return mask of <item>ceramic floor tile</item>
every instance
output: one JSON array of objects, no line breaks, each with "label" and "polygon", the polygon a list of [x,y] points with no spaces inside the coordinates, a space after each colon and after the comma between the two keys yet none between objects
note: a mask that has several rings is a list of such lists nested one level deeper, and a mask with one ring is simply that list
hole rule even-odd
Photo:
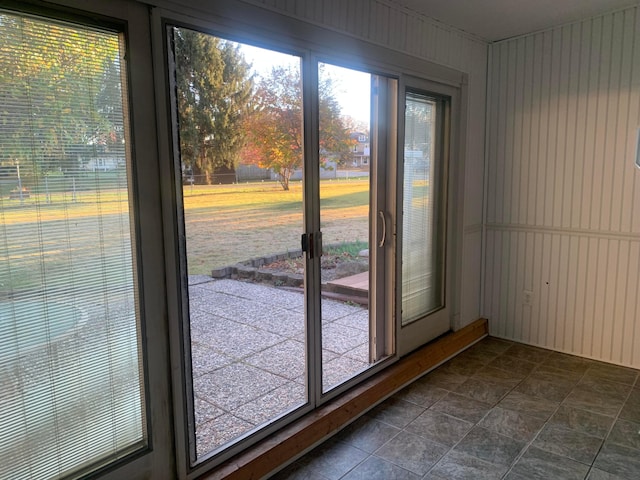
[{"label": "ceramic floor tile", "polygon": [[565,370],[576,373],[584,374],[594,362],[590,360],[578,357],[557,352],[552,352],[543,363],[544,364],[561,370]]},{"label": "ceramic floor tile", "polygon": [[394,426],[400,428],[404,427],[420,415],[425,409],[425,408],[403,400],[392,397],[372,409],[368,415],[373,418],[380,421]]},{"label": "ceramic floor tile", "polygon": [[329,441],[324,443],[300,459],[298,462],[309,471],[317,472],[331,480],[337,480],[341,478],[364,460],[368,456],[367,453],[352,446],[339,442]]},{"label": "ceramic floor tile", "polygon": [[456,373],[448,372],[440,368],[430,373],[429,373],[425,380],[429,385],[452,391],[469,378],[468,376],[462,375]]},{"label": "ceramic floor tile", "polygon": [[337,439],[345,443],[353,446],[365,452],[372,453],[386,443],[400,432],[400,429],[366,416],[360,418],[350,425],[337,435]]},{"label": "ceramic floor tile", "polygon": [[479,424],[479,425],[495,432],[521,441],[531,441],[544,425],[545,420],[520,413],[515,411],[503,409],[499,407],[494,407]]},{"label": "ceramic floor tile", "polygon": [[477,379],[491,383],[501,384],[512,388],[519,384],[528,374],[517,373],[499,369],[493,367],[487,366],[475,373],[472,378]]},{"label": "ceramic floor tile", "polygon": [[375,456],[371,456],[365,461],[359,465],[345,476],[343,480],[419,480],[421,476],[400,467]]},{"label": "ceramic floor tile", "polygon": [[539,397],[535,397],[514,391],[509,394],[497,405],[502,408],[519,412],[527,415],[546,420],[555,412],[559,404]]},{"label": "ceramic floor tile", "polygon": [[536,347],[519,344],[514,344],[508,349],[504,353],[504,354],[520,359],[535,363],[540,363],[547,359],[547,358],[552,352],[552,351]]},{"label": "ceramic floor tile", "polygon": [[508,348],[514,344],[514,342],[507,340],[500,339],[495,337],[488,336],[479,342],[474,345],[474,349],[476,347],[495,352],[495,353],[500,354],[504,353]]},{"label": "ceramic floor tile", "polygon": [[565,405],[561,405],[549,421],[549,424],[574,430],[599,438],[604,439],[614,421],[614,417],[602,415],[592,412],[571,407]]},{"label": "ceramic floor tile", "polygon": [[629,385],[633,385],[638,377],[638,371],[633,369],[619,366],[602,363],[595,363],[588,369],[585,375],[586,376]]},{"label": "ceramic floor tile", "polygon": [[527,479],[544,480],[583,480],[589,470],[588,466],[567,458],[547,452],[530,446],[525,453],[516,463],[512,468],[511,472],[522,477]]},{"label": "ceramic floor tile", "polygon": [[440,367],[443,371],[460,375],[465,376],[470,376],[485,366],[485,363],[481,361],[476,359],[472,359],[456,357],[450,360],[441,367]]},{"label": "ceramic floor tile", "polygon": [[577,385],[577,388],[588,389],[600,393],[609,395],[613,401],[625,401],[632,389],[631,385],[615,382],[608,381],[600,378],[593,378],[586,375],[584,376]]},{"label": "ceramic floor tile", "polygon": [[577,431],[551,425],[546,425],[536,438],[532,445],[545,451],[567,457],[582,463],[590,465],[594,460],[603,441],[602,439],[590,436]]},{"label": "ceramic floor tile", "polygon": [[449,393],[445,390],[434,386],[426,382],[426,378],[423,378],[413,383],[394,395],[395,398],[401,399],[415,404],[427,408],[429,407]]},{"label": "ceramic floor tile", "polygon": [[555,381],[531,376],[529,376],[522,381],[515,389],[515,391],[529,395],[548,399],[555,402],[561,402],[570,392],[573,386],[570,384],[562,384]]},{"label": "ceramic floor tile", "polygon": [[477,344],[457,355],[457,358],[459,358],[470,361],[479,362],[485,365],[489,363],[496,358],[499,354],[493,351],[487,350]]},{"label": "ceramic floor tile", "polygon": [[556,380],[561,383],[576,385],[583,377],[585,373],[561,369],[554,366],[543,363],[537,367],[535,371],[531,375],[537,378],[542,378],[550,380]]},{"label": "ceramic floor tile", "polygon": [[375,452],[375,455],[384,459],[405,469],[420,475],[426,474],[431,467],[448,451],[448,447],[439,444],[426,439],[426,438],[406,432],[401,432]]},{"label": "ceramic floor tile", "polygon": [[624,399],[619,396],[606,392],[599,391],[587,386],[579,385],[573,389],[563,402],[563,404],[569,406],[609,416],[616,416],[623,406]]},{"label": "ceramic floor tile", "polygon": [[617,475],[626,480],[636,480],[640,478],[640,456],[636,450],[613,443],[607,441],[598,455],[594,463],[594,467],[612,474]]},{"label": "ceramic floor tile", "polygon": [[[619,419],[615,424],[606,441],[638,450],[640,450],[640,423],[631,422],[621,419]],[[640,457],[640,451],[636,454]]]},{"label": "ceramic floor tile", "polygon": [[494,464],[508,467],[516,458],[522,449],[526,444],[526,442],[517,440],[486,429],[481,427],[474,427],[458,444],[454,450],[459,451]]},{"label": "ceramic floor tile", "polygon": [[532,372],[536,368],[537,364],[526,360],[523,360],[503,354],[488,364],[488,366],[515,373],[517,374],[526,375]]},{"label": "ceramic floor tile", "polygon": [[405,428],[406,431],[410,432],[449,447],[453,447],[474,425],[471,423],[429,410],[427,410],[418,417]]},{"label": "ceramic floor tile", "polygon": [[587,480],[624,480],[624,478],[596,468],[592,468],[588,476],[587,475]]},{"label": "ceramic floor tile", "polygon": [[[523,480],[538,479],[568,480],[588,478],[592,480],[637,480],[640,475],[640,386],[632,390],[632,383],[637,381],[637,371],[605,364],[488,337],[441,367],[411,384],[356,421],[330,441],[304,457],[274,478],[278,480],[289,479],[329,480],[338,478],[375,480],[412,479],[432,480],[485,479]],[[355,329],[356,325],[343,317],[326,328]],[[354,367],[336,369],[336,376],[350,375]],[[353,339],[338,339],[337,350]],[[280,396],[274,390],[273,400]],[[335,356],[334,361],[347,357]]]},{"label": "ceramic floor tile", "polygon": [[507,386],[499,384],[485,382],[472,377],[455,389],[455,392],[475,400],[487,403],[491,405],[495,404],[511,390],[511,388]]},{"label": "ceramic floor tile", "polygon": [[481,420],[490,409],[491,405],[487,403],[474,400],[458,394],[450,393],[448,395],[433,405],[430,409],[436,411],[467,421],[475,423]]},{"label": "ceramic floor tile", "polygon": [[481,479],[485,480],[500,479],[507,471],[506,467],[495,465],[477,458],[461,452],[451,451],[437,463],[429,473],[445,479],[460,480],[476,480]]},{"label": "ceramic floor tile", "polygon": [[620,418],[638,423],[640,423],[640,388],[637,387],[632,390],[625,403],[620,414]]}]

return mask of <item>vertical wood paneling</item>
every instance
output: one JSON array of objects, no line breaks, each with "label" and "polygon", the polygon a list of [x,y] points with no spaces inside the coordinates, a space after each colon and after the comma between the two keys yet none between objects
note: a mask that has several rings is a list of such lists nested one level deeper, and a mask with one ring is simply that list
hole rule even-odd
[{"label": "vertical wood paneling", "polygon": [[[492,82],[488,107],[487,221],[485,285],[485,304],[491,333],[532,344],[620,364],[640,367],[640,171],[633,166],[637,128],[640,124],[640,7],[636,7],[492,45]],[[523,303],[523,290],[533,290],[532,306]]]}]

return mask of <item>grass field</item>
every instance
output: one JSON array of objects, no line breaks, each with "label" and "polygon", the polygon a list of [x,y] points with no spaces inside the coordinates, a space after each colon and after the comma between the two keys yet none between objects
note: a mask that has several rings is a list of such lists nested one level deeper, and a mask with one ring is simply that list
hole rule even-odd
[{"label": "grass field", "polygon": [[[191,274],[204,274],[215,268],[231,265],[252,258],[299,249],[303,225],[302,185],[298,182],[290,184],[290,191],[284,191],[277,183],[263,183],[220,186],[184,187],[184,198],[188,265]],[[324,245],[357,241],[368,242],[368,214],[369,180],[351,180],[347,181],[322,181],[321,186],[321,221]]]},{"label": "grass field", "polygon": [[[132,272],[128,197],[125,190],[80,191],[74,200],[70,193],[51,194],[48,204],[44,194],[33,194],[21,204],[19,200],[0,199],[0,296],[23,291],[37,291],[46,285],[50,288],[66,288],[71,278],[88,291],[97,286],[114,288],[131,282]],[[184,187],[184,200],[189,274],[207,274],[214,268],[230,265],[252,258],[299,249],[304,224],[301,183],[292,183],[290,191],[284,192],[278,183],[264,183]],[[368,242],[368,180],[334,181],[321,182],[321,217],[324,245],[356,241]],[[120,270],[111,267],[118,264]]]}]

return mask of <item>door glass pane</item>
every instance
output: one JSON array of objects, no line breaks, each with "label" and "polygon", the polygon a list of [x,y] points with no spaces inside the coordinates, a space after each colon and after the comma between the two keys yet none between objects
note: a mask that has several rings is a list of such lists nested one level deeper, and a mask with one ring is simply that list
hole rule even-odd
[{"label": "door glass pane", "polygon": [[438,177],[439,172],[435,154],[437,104],[433,99],[409,92],[406,97],[404,159],[402,257],[402,324],[406,325],[443,306],[442,280],[444,261],[442,242],[442,228],[439,223],[440,219],[438,214],[440,203],[439,193],[441,189]]},{"label": "door glass pane", "polygon": [[134,224],[129,185],[131,181],[125,105],[124,48],[117,33],[44,20],[0,11],[0,459],[0,478],[49,479],[94,469],[144,446],[147,438],[144,399],[139,300],[136,275]]},{"label": "door glass pane", "polygon": [[322,384],[324,393],[366,369],[370,364],[369,279],[370,270],[369,253],[369,215],[371,158],[370,147],[370,96],[371,74],[361,72],[320,62],[319,67],[320,206],[320,214],[323,248],[321,260],[322,304]]},{"label": "door glass pane", "polygon": [[307,402],[306,343],[304,304],[304,258],[300,250],[300,237],[303,230],[302,159],[302,91],[300,58],[229,41],[183,28],[172,28],[176,69],[176,96],[183,203],[180,210],[183,215],[186,244],[185,256],[188,274],[190,344],[195,445],[195,461],[235,442]]}]

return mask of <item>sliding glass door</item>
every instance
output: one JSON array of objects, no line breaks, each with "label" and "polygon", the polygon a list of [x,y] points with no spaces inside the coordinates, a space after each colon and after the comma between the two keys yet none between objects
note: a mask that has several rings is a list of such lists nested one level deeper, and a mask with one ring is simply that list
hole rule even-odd
[{"label": "sliding glass door", "polygon": [[359,376],[394,352],[390,338],[391,322],[384,319],[386,263],[393,244],[387,202],[387,170],[395,153],[386,139],[396,103],[397,80],[291,54],[238,42],[184,27],[170,26],[168,30],[177,201],[183,288],[182,323],[190,463],[194,466],[212,457],[221,458],[269,432],[343,391]]},{"label": "sliding glass door", "polygon": [[170,88],[172,102],[175,185],[182,286],[182,339],[189,462],[192,467],[208,460],[220,461],[349,388],[398,352],[407,353],[449,329],[446,244],[449,113],[451,96],[425,88],[423,84],[351,68],[310,55],[255,46],[189,28],[168,25]]},{"label": "sliding glass door", "polygon": [[304,229],[303,101],[300,57],[238,43],[186,28],[173,27],[168,31],[172,39],[175,65],[175,108],[179,154],[179,194],[184,233],[183,256],[186,266],[187,289],[184,307],[188,342],[189,415],[193,423],[191,460],[194,464],[308,403],[304,280],[307,263],[299,242]]},{"label": "sliding glass door", "polygon": [[407,83],[404,93],[404,125],[403,160],[400,190],[401,194],[402,220],[400,232],[399,275],[400,297],[398,303],[399,313],[399,352],[407,353],[450,329],[449,291],[446,287],[447,257],[447,227],[448,223],[447,198],[449,121],[450,97],[427,90],[420,82]]}]

